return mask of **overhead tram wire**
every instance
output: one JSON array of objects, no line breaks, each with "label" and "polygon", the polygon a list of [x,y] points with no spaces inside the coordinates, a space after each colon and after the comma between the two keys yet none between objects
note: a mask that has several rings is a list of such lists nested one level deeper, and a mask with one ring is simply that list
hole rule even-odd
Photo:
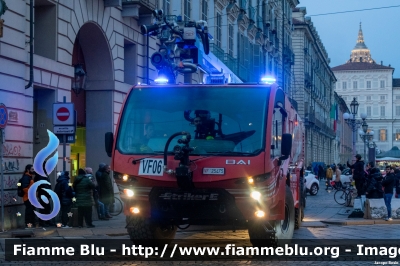
[{"label": "overhead tram wire", "polygon": [[349,13],[365,11],[375,10],[384,9],[400,7],[400,5],[395,6],[379,7],[374,8],[362,9],[356,10],[342,11],[327,13],[318,14],[314,15],[308,15],[309,17],[314,16],[314,17],[317,16],[332,15],[336,14]]}]

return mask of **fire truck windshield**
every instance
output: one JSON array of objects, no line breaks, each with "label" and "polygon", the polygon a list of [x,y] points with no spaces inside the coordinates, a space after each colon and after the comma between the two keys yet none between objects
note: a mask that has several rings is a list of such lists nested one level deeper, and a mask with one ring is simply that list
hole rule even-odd
[{"label": "fire truck windshield", "polygon": [[[116,147],[121,154],[158,154],[164,151],[165,145],[169,137],[176,132],[188,132],[193,136],[190,145],[195,150],[190,154],[207,155],[217,155],[224,154],[243,155],[256,154],[265,147],[265,135],[267,108],[270,90],[268,87],[248,86],[209,86],[205,85],[197,86],[187,86],[145,87],[133,89],[127,99],[122,115],[118,132]],[[170,143],[169,151],[173,152],[173,148],[177,143],[179,136]]]}]

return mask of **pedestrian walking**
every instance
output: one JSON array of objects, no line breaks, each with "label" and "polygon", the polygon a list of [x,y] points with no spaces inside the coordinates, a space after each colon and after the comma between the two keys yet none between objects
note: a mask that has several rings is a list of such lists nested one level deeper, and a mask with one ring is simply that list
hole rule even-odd
[{"label": "pedestrian walking", "polygon": [[62,227],[60,227],[66,229],[70,228],[68,225],[69,219],[68,214],[71,210],[72,204],[72,199],[74,196],[74,192],[72,188],[69,184],[70,184],[70,180],[69,173],[68,171],[65,171],[58,177],[56,185],[54,190],[55,192],[58,196],[60,200],[60,204]]},{"label": "pedestrian walking", "polygon": [[327,191],[330,186],[331,188],[331,183],[333,176],[333,171],[331,167],[332,166],[328,166],[327,170],[326,171],[326,189]]},{"label": "pedestrian walking", "polygon": [[78,208],[78,224],[79,228],[83,228],[83,219],[85,218],[86,225],[89,229],[95,227],[92,222],[92,206],[94,205],[93,192],[94,184],[90,179],[91,175],[87,175],[83,169],[79,169],[78,174],[73,184],[76,196],[76,205]]},{"label": "pedestrian walking", "polygon": [[393,220],[392,219],[391,214],[391,202],[393,195],[393,191],[396,179],[395,174],[395,168],[393,167],[389,167],[390,170],[382,182],[382,184],[384,187],[384,199],[388,214],[387,218],[384,220],[389,221]]},{"label": "pedestrian walking", "polygon": [[105,209],[104,205],[99,199],[99,192],[98,194],[99,186],[96,177],[93,177],[93,172],[92,168],[88,167],[84,169],[87,173],[87,174],[92,176],[92,178],[90,178],[94,185],[93,193],[93,197],[98,215],[98,218],[101,220],[109,220],[109,219],[105,217]]},{"label": "pedestrian walking", "polygon": [[325,179],[325,173],[324,169],[322,165],[318,165],[318,174],[319,180]]},{"label": "pedestrian walking", "polygon": [[364,165],[364,160],[363,162],[362,157],[360,154],[356,154],[358,155],[355,155],[356,161],[353,165],[350,165],[348,161],[347,164],[347,166],[353,170],[353,177],[357,191],[357,197],[360,197],[365,194],[364,187],[365,178]]},{"label": "pedestrian walking", "polygon": [[29,188],[33,185],[34,181],[34,169],[32,164],[28,164],[25,168],[22,178],[21,177],[20,181],[23,192],[23,200],[25,207],[25,229],[32,229],[32,228],[35,224],[35,218],[34,207],[31,203],[28,198],[28,192]]},{"label": "pedestrian walking", "polygon": [[112,218],[112,217],[109,213],[109,209],[114,200],[114,196],[112,184],[110,177],[110,173],[111,169],[109,165],[105,165],[103,169],[102,174],[99,180],[98,181],[100,188],[100,201],[104,204],[105,208],[105,217],[108,218]]}]

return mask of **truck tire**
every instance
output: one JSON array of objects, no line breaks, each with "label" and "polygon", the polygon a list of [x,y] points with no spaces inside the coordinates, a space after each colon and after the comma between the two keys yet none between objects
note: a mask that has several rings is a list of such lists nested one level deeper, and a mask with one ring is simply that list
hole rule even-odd
[{"label": "truck tire", "polygon": [[127,230],[130,238],[134,243],[149,240],[154,241],[155,245],[159,239],[163,244],[169,244],[174,239],[177,229],[177,227],[173,225],[163,227],[158,224],[152,223],[148,219],[135,217],[126,216],[127,226]]},{"label": "truck tire", "polygon": [[272,247],[281,246],[286,243],[290,242],[293,236],[295,224],[295,213],[294,202],[292,194],[290,188],[286,186],[285,207],[285,220],[269,221],[263,221],[263,222],[252,220],[254,221],[249,221],[248,231],[251,243],[255,246],[268,246]]}]

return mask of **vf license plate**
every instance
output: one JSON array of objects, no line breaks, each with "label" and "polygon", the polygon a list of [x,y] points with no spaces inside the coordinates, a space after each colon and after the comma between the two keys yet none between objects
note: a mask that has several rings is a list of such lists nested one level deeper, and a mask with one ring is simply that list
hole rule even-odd
[{"label": "vf license plate", "polygon": [[162,176],[163,174],[163,159],[144,159],[140,161],[140,163],[138,175],[145,175],[158,176]]},{"label": "vf license plate", "polygon": [[203,168],[203,174],[210,175],[224,175],[225,173],[225,169],[223,168]]}]

